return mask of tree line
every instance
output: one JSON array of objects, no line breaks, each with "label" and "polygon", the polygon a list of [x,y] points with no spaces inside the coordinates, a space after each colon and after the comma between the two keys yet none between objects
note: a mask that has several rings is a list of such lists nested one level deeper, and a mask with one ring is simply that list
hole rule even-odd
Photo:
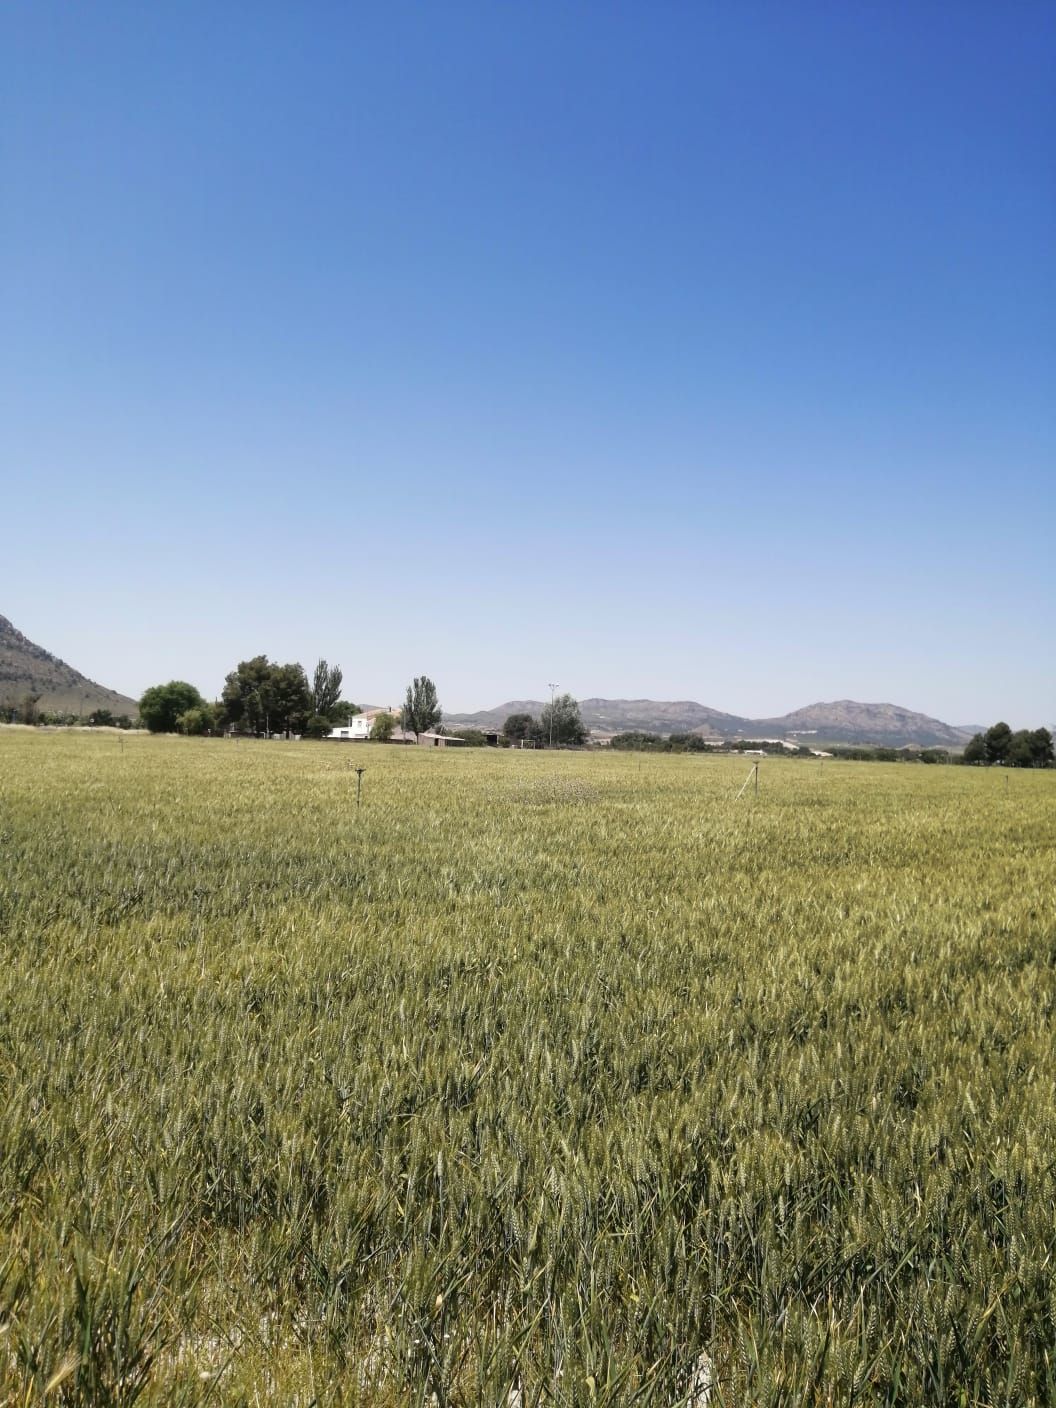
[{"label": "tree line", "polygon": [[337,723],[360,711],[357,705],[341,697],[343,675],[339,666],[330,666],[325,659],[320,659],[310,680],[301,664],[273,662],[264,654],[243,661],[226,676],[220,699],[208,702],[194,685],[177,679],[148,688],[139,701],[140,719],[150,732],[201,735],[231,731],[256,736],[303,734],[322,737]]},{"label": "tree line", "polygon": [[666,735],[639,730],[632,730],[613,735],[610,746],[616,750],[676,753],[698,753],[740,751],[765,752],[783,756],[814,756],[809,746],[801,745],[793,749],[769,740],[734,739],[730,740],[710,740],[694,733],[676,732]]},{"label": "tree line", "polygon": [[[174,680],[147,688],[139,702],[140,721],[149,731],[203,735],[228,732],[267,737],[275,735],[321,738],[362,711],[358,705],[342,696],[343,671],[320,658],[310,679],[300,663],[279,664],[260,654],[242,662],[226,676],[220,699],[210,702],[187,681]],[[912,761],[1042,769],[1056,764],[1052,734],[1045,728],[1013,730],[1001,720],[972,738],[960,756],[942,748],[904,749],[874,745],[830,745],[833,757],[864,761]],[[581,746],[589,737],[576,698],[565,692],[543,707],[539,718],[524,711],[507,716],[498,741],[506,746]],[[610,745],[617,750],[699,753],[717,750],[762,750],[788,756],[814,756],[812,750],[802,745],[793,750],[765,741],[742,739],[713,742],[688,732],[664,735],[635,730],[614,735]],[[434,682],[423,674],[410,683],[400,712],[374,715],[370,738],[386,742],[398,728],[417,737],[434,730],[443,731],[443,716]],[[40,695],[28,695],[18,704],[0,708],[0,721],[40,724],[133,727],[133,720],[101,707],[91,712],[86,721],[76,714],[43,712],[37,706]],[[489,736],[476,729],[450,731],[471,746],[484,746]]]},{"label": "tree line", "polygon": [[[878,745],[830,744],[827,750],[829,757],[850,761],[891,762],[918,762],[926,764],[965,764],[1042,768],[1054,765],[1054,748],[1052,734],[1045,728],[1013,732],[1003,721],[974,736],[961,755],[941,747],[901,748]],[[629,731],[613,736],[610,747],[619,750],[688,753],[744,751],[765,752],[776,756],[814,758],[818,755],[804,744],[792,749],[768,740],[746,739],[707,741],[698,735],[674,733],[668,736],[640,731]]]},{"label": "tree line", "polygon": [[[195,736],[232,732],[255,737],[290,736],[321,738],[362,711],[358,705],[342,696],[343,671],[320,658],[310,679],[300,663],[278,663],[260,654],[242,662],[226,676],[220,698],[210,703],[193,684],[177,679],[147,688],[139,702],[140,720],[148,730],[157,733],[179,733]],[[391,737],[397,726],[417,736],[441,726],[442,714],[434,682],[425,675],[416,677],[407,688],[405,703],[398,716],[383,712],[375,717],[370,737],[384,741]]]},{"label": "tree line", "polygon": [[82,711],[41,709],[40,705],[41,693],[27,692],[16,702],[5,702],[0,705],[0,723],[18,723],[32,726],[65,727],[80,725],[91,727],[114,727],[125,730],[132,729],[136,722],[126,713],[116,714],[110,709],[102,707],[91,710],[86,717]]},{"label": "tree line", "polygon": [[[174,680],[147,688],[139,702],[141,723],[152,732],[203,735],[232,732],[261,738],[276,735],[322,738],[360,712],[358,705],[342,696],[343,675],[341,669],[320,658],[311,679],[299,663],[280,664],[262,655],[243,661],[227,675],[220,698],[212,703],[187,681]],[[499,741],[508,746],[562,747],[583,745],[587,738],[577,699],[566,693],[555,697],[536,717],[528,713],[514,713],[506,719]],[[370,736],[374,741],[390,740],[397,728],[416,735],[443,729],[443,715],[434,681],[424,675],[415,677],[407,687],[404,703],[398,714],[381,712],[373,718]],[[476,729],[450,731],[469,745],[485,745],[487,735]]]},{"label": "tree line", "polygon": [[962,756],[962,762],[971,765],[995,765],[1019,768],[1051,767],[1055,760],[1052,734],[1045,728],[1013,731],[1006,722],[1000,721],[983,732],[975,734],[966,747]]}]

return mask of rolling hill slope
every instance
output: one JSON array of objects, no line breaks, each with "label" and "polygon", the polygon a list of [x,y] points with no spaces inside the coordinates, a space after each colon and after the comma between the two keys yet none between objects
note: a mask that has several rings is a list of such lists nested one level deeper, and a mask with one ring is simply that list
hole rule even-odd
[{"label": "rolling hill slope", "polygon": [[18,705],[26,696],[39,695],[38,707],[43,711],[89,715],[95,709],[108,709],[116,715],[125,714],[134,717],[139,713],[136,701],[92,681],[65,662],[31,641],[15,628],[7,618],[0,616],[0,708]]}]

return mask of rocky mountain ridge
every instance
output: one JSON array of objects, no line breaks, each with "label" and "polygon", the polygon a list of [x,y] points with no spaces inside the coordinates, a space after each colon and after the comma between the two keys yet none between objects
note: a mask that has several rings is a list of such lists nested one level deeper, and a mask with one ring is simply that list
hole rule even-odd
[{"label": "rocky mountain ridge", "polygon": [[[817,745],[830,743],[962,748],[971,736],[958,728],[900,705],[843,700],[815,703],[782,716],[750,718],[723,712],[690,700],[667,701],[590,698],[579,701],[583,722],[592,732],[623,732],[635,730],[664,734],[686,732],[723,739],[775,737]],[[510,713],[530,713],[538,717],[545,706],[544,700],[518,700],[474,713],[445,715],[445,722],[453,727],[500,729]]]}]

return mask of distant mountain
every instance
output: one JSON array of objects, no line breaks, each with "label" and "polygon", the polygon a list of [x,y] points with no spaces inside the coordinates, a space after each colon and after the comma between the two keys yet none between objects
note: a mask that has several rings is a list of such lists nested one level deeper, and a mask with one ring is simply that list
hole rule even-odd
[{"label": "distant mountain", "polygon": [[[696,731],[735,734],[739,726],[749,721],[711,709],[693,701],[614,700],[592,698],[579,701],[581,716],[588,729],[604,732],[620,732],[634,730],[663,733]],[[510,713],[527,713],[538,717],[546,704],[538,700],[518,700],[505,703],[494,708],[471,714],[445,715],[446,721],[459,726],[486,729],[500,729]]]},{"label": "distant mountain", "polygon": [[[847,700],[814,704],[780,717],[754,719],[725,713],[691,701],[613,700],[594,698],[579,701],[585,727],[596,732],[622,732],[636,730],[659,733],[694,732],[706,737],[729,739],[744,737],[802,738],[803,743],[869,743],[896,747],[911,746],[963,747],[971,734],[919,713],[892,704],[865,704]],[[520,699],[475,713],[444,716],[452,726],[499,730],[511,713],[529,713],[539,717],[544,701]]]},{"label": "distant mountain", "polygon": [[925,715],[891,704],[865,704],[847,700],[818,703],[777,718],[753,721],[753,727],[773,730],[789,737],[815,737],[825,742],[838,743],[872,743],[896,747],[915,745],[926,747],[963,747],[970,737],[957,728]]},{"label": "distant mountain", "polygon": [[139,705],[131,699],[94,682],[57,657],[30,641],[4,617],[0,615],[0,707],[19,705],[27,695],[39,695],[38,708],[48,712],[62,712],[89,715],[93,710],[107,708],[116,715],[125,714],[136,717]]},{"label": "distant mountain", "polygon": [[734,715],[716,710],[692,701],[675,701],[671,702],[644,700],[617,701],[593,698],[580,702],[581,715],[589,728],[607,731],[641,730],[661,733],[682,732],[698,732],[705,735],[733,736],[750,721]]},{"label": "distant mountain", "polygon": [[533,700],[511,700],[492,709],[463,714],[452,714],[444,713],[444,722],[461,727],[485,730],[501,729],[506,719],[512,714],[525,713],[538,717],[544,706],[543,701]]}]

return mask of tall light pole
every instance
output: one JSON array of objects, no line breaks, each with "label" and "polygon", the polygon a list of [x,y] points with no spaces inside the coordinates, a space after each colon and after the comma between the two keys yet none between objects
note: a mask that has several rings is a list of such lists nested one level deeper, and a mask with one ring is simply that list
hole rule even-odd
[{"label": "tall light pole", "polygon": [[548,747],[552,750],[553,734],[554,710],[554,701],[557,683],[552,682],[548,682],[548,686],[551,690],[551,713],[549,719],[549,740]]}]

